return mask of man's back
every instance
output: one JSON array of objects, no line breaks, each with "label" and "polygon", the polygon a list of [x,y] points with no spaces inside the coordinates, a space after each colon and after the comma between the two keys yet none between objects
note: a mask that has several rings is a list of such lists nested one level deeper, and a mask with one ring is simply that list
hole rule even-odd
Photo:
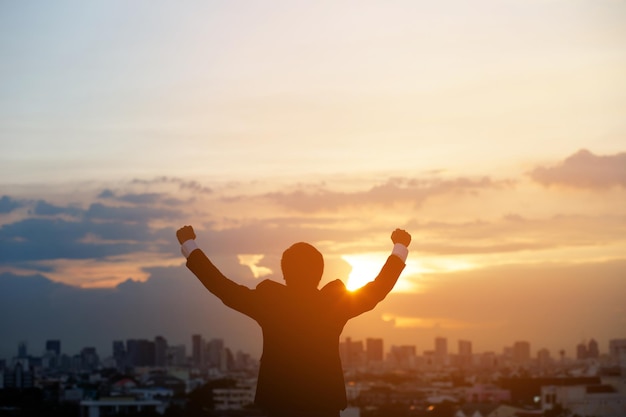
[{"label": "man's back", "polygon": [[344,326],[348,319],[346,314],[339,311],[341,294],[332,286],[308,292],[294,291],[286,286],[270,281],[265,281],[258,286],[256,290],[264,308],[255,318],[263,330],[263,352],[259,374],[256,401],[260,406],[270,409],[340,410],[346,407],[346,401],[343,374],[338,348],[340,335]]},{"label": "man's back", "polygon": [[[206,255],[193,244],[189,253],[183,243],[183,252],[187,258],[187,267],[194,273],[207,289],[221,299],[224,304],[256,320],[263,330],[263,347],[255,401],[258,405],[276,415],[296,415],[290,412],[316,413],[311,415],[335,415],[347,405],[344,380],[339,351],[339,338],[344,326],[349,319],[373,308],[391,291],[404,267],[410,235],[404,231],[397,229],[392,235],[394,250],[374,280],[357,291],[349,292],[340,280],[331,282],[320,290],[316,287],[322,272],[318,267],[317,280],[312,285],[301,285],[312,276],[305,269],[303,280],[298,280],[297,274],[291,273],[285,277],[287,285],[268,280],[262,282],[254,289],[237,284],[224,276],[211,262]],[[189,232],[178,235],[180,243],[196,237],[193,231]],[[283,266],[283,274],[294,266]]]},{"label": "man's back", "polygon": [[263,332],[263,348],[255,401],[259,406],[270,409],[302,409],[306,410],[327,409],[341,410],[347,405],[343,374],[338,348],[340,335],[344,326],[349,319],[373,308],[392,288],[404,267],[404,262],[396,256],[390,256],[375,280],[355,292],[349,292],[339,279],[330,283],[321,289],[301,290],[268,280],[262,282],[254,290],[236,284],[224,277],[202,251],[194,251],[188,258],[187,266],[206,286],[228,306],[249,316],[258,322]]}]

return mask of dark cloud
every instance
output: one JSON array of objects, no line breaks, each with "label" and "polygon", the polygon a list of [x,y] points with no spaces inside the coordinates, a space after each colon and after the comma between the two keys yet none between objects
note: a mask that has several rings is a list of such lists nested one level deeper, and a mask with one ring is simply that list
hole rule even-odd
[{"label": "dark cloud", "polygon": [[[179,211],[156,205],[137,205],[161,198],[159,194],[127,194],[122,199],[135,205],[116,206],[99,203],[92,203],[87,210],[70,205],[64,206],[52,204],[44,200],[31,201],[27,203],[32,206],[27,218],[0,227],[0,261],[9,265],[29,266],[30,270],[38,270],[32,266],[35,261],[58,259],[98,259],[150,249],[157,252],[162,251],[173,253],[175,244],[173,228],[154,229],[149,225],[155,220],[177,220],[181,215]],[[1,200],[8,210],[26,203],[19,203],[8,197]],[[99,197],[115,198],[115,194],[109,190],[104,190]]]},{"label": "dark cloud", "polygon": [[210,194],[214,191],[209,187],[205,186],[200,183],[196,181],[191,181],[173,177],[162,176],[149,180],[135,179],[130,182],[133,184],[153,185],[164,184],[177,184],[181,190],[189,190],[193,191],[197,193],[206,194]]},{"label": "dark cloud", "polygon": [[[145,250],[145,246],[149,244],[154,248],[159,249],[154,234],[145,223],[133,223],[129,224],[97,222],[86,220],[72,222],[60,219],[30,218],[15,223],[4,225],[0,228],[0,261],[7,264],[50,259],[85,259],[102,258],[114,255],[125,254],[139,250]],[[174,249],[167,246],[166,250]]]},{"label": "dark cloud", "polygon": [[23,206],[23,203],[17,201],[13,199],[8,196],[5,195],[0,198],[0,214],[4,214],[12,212],[14,210]]},{"label": "dark cloud", "polygon": [[331,211],[346,207],[381,206],[391,206],[396,203],[420,205],[428,198],[439,195],[452,193],[459,194],[477,195],[481,190],[497,189],[513,186],[513,181],[495,181],[488,177],[480,178],[432,179],[416,179],[394,178],[390,179],[385,183],[373,187],[366,191],[354,192],[340,192],[332,191],[320,186],[303,186],[299,189],[291,192],[280,192],[268,193],[262,196],[282,206],[302,212]]},{"label": "dark cloud", "polygon": [[100,203],[93,203],[85,213],[86,218],[95,220],[116,221],[123,222],[146,223],[153,219],[176,219],[181,216],[177,211],[173,210],[156,207],[139,207],[117,206],[111,206]]},{"label": "dark cloud", "polygon": [[35,215],[48,216],[53,216],[60,215],[64,214],[72,216],[77,216],[81,215],[84,211],[80,208],[69,206],[63,207],[54,205],[47,202],[43,200],[38,200],[35,205],[34,211],[33,211]]},{"label": "dark cloud", "polygon": [[532,179],[544,185],[560,185],[577,188],[606,188],[614,186],[626,187],[626,152],[613,155],[606,155],[602,156],[596,155],[587,150],[580,150],[556,166],[548,167],[539,167],[528,173]]},{"label": "dark cloud", "polygon": [[154,205],[161,204],[169,206],[178,206],[184,204],[186,201],[175,198],[163,193],[129,193],[119,196],[117,196],[111,189],[104,189],[98,196],[98,198],[118,201],[135,205]]},{"label": "dark cloud", "polygon": [[109,189],[104,189],[98,196],[98,198],[106,199],[110,199],[115,197],[115,195],[113,191]]}]

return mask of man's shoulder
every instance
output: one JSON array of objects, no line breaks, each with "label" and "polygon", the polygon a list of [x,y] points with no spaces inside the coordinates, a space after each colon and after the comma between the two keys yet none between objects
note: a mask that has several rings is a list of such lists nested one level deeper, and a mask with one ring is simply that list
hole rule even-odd
[{"label": "man's shoulder", "polygon": [[331,296],[336,295],[344,295],[347,291],[345,284],[341,280],[337,279],[337,280],[332,281],[327,284],[321,289],[321,293],[327,295]]},{"label": "man's shoulder", "polygon": [[280,293],[286,290],[286,285],[280,283],[269,279],[265,279],[256,286],[256,290],[262,293]]}]

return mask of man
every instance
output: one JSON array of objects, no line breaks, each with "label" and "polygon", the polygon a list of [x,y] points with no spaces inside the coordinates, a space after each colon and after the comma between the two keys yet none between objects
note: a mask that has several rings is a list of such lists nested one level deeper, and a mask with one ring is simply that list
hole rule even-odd
[{"label": "man", "polygon": [[273,417],[337,417],[347,404],[344,379],[339,353],[339,338],[345,324],[350,319],[372,309],[390,292],[404,268],[411,236],[405,230],[397,229],[390,235],[394,246],[391,254],[375,279],[358,290],[350,293],[339,279],[318,290],[324,267],[322,254],[310,244],[302,242],[294,244],[283,253],[281,265],[285,285],[271,280],[264,280],[254,289],[239,285],[225,277],[196,245],[194,229],[190,226],[183,226],[176,234],[189,268],[209,291],[221,299],[224,304],[256,320],[261,327],[263,335],[263,351],[260,364],[255,403]]}]

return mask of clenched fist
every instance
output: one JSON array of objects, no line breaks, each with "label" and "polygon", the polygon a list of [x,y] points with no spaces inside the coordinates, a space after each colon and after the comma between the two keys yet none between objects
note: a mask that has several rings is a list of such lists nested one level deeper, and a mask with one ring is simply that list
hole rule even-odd
[{"label": "clenched fist", "polygon": [[190,240],[192,240],[196,238],[196,236],[192,226],[183,226],[183,227],[179,229],[176,233],[177,238],[180,244],[182,245],[185,241]]},{"label": "clenched fist", "polygon": [[396,229],[392,232],[391,237],[391,239],[394,244],[399,243],[407,247],[408,247],[411,241],[411,236],[409,233],[402,229]]}]

